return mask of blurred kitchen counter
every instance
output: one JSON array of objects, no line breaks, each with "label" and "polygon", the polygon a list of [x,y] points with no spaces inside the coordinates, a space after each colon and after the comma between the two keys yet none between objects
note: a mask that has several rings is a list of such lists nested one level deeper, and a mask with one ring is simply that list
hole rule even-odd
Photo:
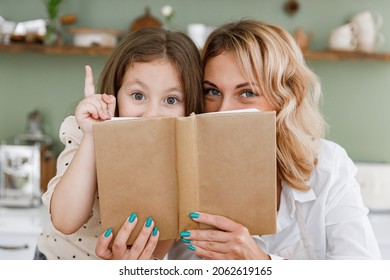
[{"label": "blurred kitchen counter", "polygon": [[385,211],[378,212],[372,211],[369,214],[369,218],[371,223],[379,245],[382,254],[382,258],[388,260],[390,260],[390,209]]},{"label": "blurred kitchen counter", "polygon": [[21,259],[28,260],[33,258],[38,238],[41,233],[44,226],[49,220],[49,216],[47,210],[44,206],[41,206],[36,208],[12,208],[0,207],[0,260],[16,260]]},{"label": "blurred kitchen counter", "polygon": [[[0,207],[0,260],[32,259],[34,254],[37,241],[42,229],[49,220],[47,209],[43,206],[35,208],[12,208]],[[390,260],[390,211],[384,211],[380,212],[370,211],[369,218],[379,244],[383,259]]]}]

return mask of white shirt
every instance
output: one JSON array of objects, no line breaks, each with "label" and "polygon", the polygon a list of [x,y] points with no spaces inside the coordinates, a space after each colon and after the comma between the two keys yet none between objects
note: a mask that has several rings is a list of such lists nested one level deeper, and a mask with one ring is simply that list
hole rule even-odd
[{"label": "white shirt", "polygon": [[[259,246],[274,259],[282,258],[295,259],[381,259],[379,248],[370,223],[367,216],[368,210],[363,203],[360,191],[360,187],[355,178],[357,172],[356,168],[344,149],[335,143],[322,139],[318,159],[318,165],[311,175],[308,184],[312,188],[305,192],[297,190],[282,182],[282,189],[280,205],[277,217],[277,233],[272,235],[253,236]],[[197,259],[199,258],[178,241],[168,253],[168,259]]]}]

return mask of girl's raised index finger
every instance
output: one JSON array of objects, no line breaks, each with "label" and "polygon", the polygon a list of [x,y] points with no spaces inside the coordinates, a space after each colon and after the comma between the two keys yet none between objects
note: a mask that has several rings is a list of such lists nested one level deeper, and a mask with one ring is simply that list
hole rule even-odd
[{"label": "girl's raised index finger", "polygon": [[85,68],[85,81],[84,96],[87,97],[95,94],[95,90],[93,78],[92,68],[88,65],[86,65]]}]

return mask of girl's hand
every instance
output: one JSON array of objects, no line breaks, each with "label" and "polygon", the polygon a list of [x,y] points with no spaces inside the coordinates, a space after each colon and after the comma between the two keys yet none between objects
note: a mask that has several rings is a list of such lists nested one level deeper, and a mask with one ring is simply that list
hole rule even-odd
[{"label": "girl's hand", "polygon": [[96,94],[93,79],[93,75],[91,67],[87,65],[85,68],[85,78],[84,99],[80,101],[76,109],[75,115],[78,123],[80,127],[84,134],[92,134],[92,128],[93,124],[99,121],[107,120],[114,116],[116,104],[116,100],[115,96],[111,95],[103,94]]},{"label": "girl's hand", "polygon": [[225,217],[211,214],[197,212],[193,212],[189,215],[194,221],[216,227],[218,229],[202,230],[191,230],[181,232],[182,242],[188,245],[188,249],[193,251],[197,255],[202,258],[215,260],[232,259],[240,260],[247,259],[258,259],[269,260],[270,258],[266,253],[259,248],[246,227]]},{"label": "girl's hand", "polygon": [[152,219],[148,218],[138,236],[131,247],[127,245],[127,241],[135,226],[138,220],[135,213],[132,213],[128,220],[124,223],[113,241],[112,248],[108,248],[113,236],[112,229],[109,229],[99,237],[95,252],[97,256],[103,259],[108,259],[147,260],[152,259],[154,251],[158,242],[159,232],[157,228],[153,227],[154,223]]}]

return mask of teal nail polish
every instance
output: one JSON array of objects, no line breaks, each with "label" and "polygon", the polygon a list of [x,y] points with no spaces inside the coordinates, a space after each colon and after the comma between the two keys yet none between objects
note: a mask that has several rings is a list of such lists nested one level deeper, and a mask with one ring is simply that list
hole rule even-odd
[{"label": "teal nail polish", "polygon": [[191,244],[191,240],[183,238],[181,238],[181,240],[182,242],[187,244]]},{"label": "teal nail polish", "polygon": [[128,221],[128,222],[133,223],[137,216],[136,213],[132,212],[132,213],[129,218]]},{"label": "teal nail polish", "polygon": [[192,251],[195,251],[197,249],[192,245],[190,245],[186,247],[188,248],[188,249]]},{"label": "teal nail polish", "polygon": [[155,236],[156,236],[158,232],[158,228],[156,226],[153,230],[152,235]]},{"label": "teal nail polish", "polygon": [[146,221],[145,227],[146,226],[148,229],[150,227],[152,222],[152,218],[150,217],[148,217]]},{"label": "teal nail polish", "polygon": [[190,218],[195,218],[195,219],[200,217],[200,214],[196,212],[192,212],[189,214]]},{"label": "teal nail polish", "polygon": [[108,228],[104,234],[104,235],[106,238],[109,237],[112,232],[112,229],[110,228]]},{"label": "teal nail polish", "polygon": [[181,237],[189,237],[190,236],[190,232],[186,231],[182,231],[180,234]]}]

